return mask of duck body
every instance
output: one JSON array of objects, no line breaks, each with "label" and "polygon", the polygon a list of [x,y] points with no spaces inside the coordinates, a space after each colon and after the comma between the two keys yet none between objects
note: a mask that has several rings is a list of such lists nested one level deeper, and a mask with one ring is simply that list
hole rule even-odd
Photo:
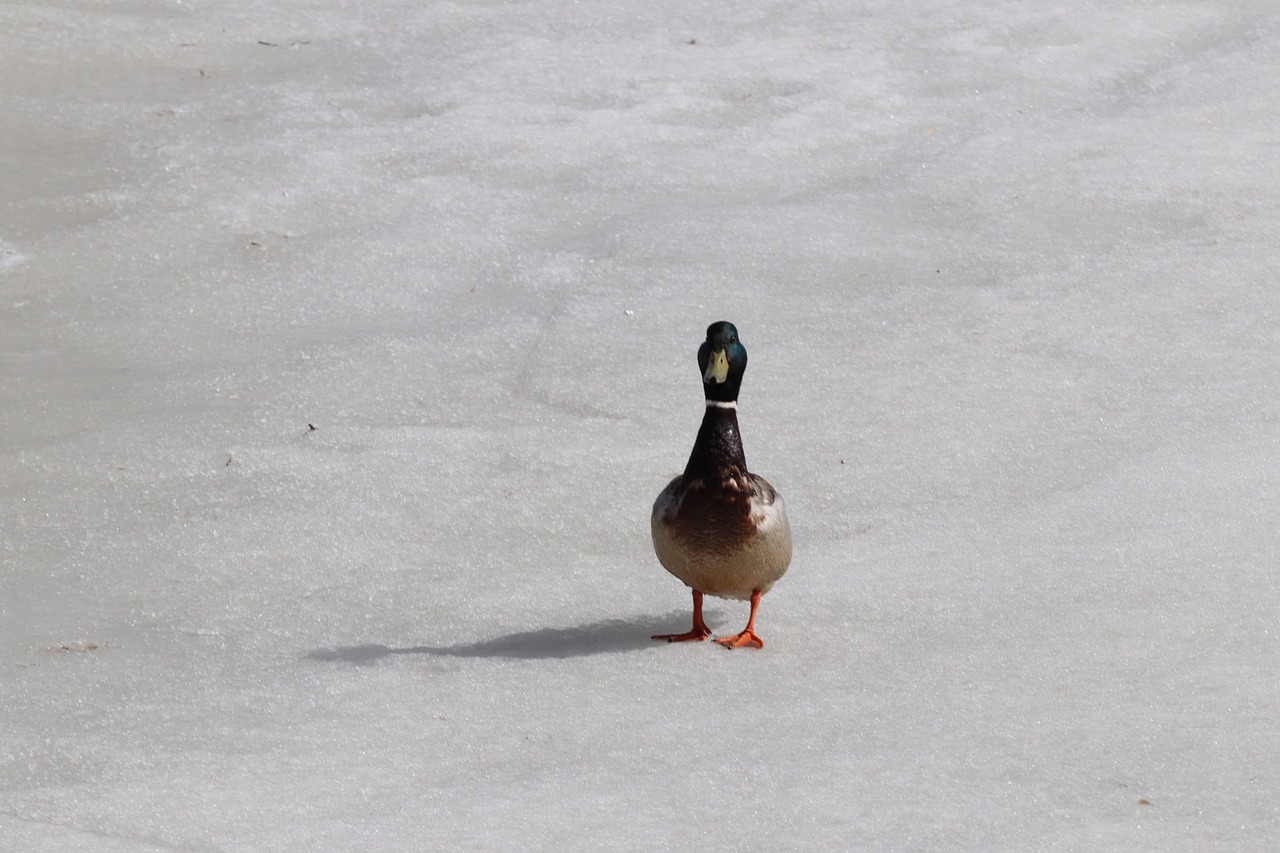
[{"label": "duck body", "polygon": [[792,556],[791,532],[781,496],[764,478],[748,471],[739,430],[736,399],[746,364],[746,353],[732,324],[723,322],[709,326],[707,340],[699,350],[699,365],[703,372],[706,411],[684,473],[672,480],[656,499],[650,520],[655,553],[665,569],[692,589],[694,600],[694,626],[688,634],[655,636],[668,641],[700,640],[710,635],[701,616],[702,594],[753,602],[746,631],[717,641],[729,647],[764,645],[753,629],[760,598],[785,574]]},{"label": "duck body", "polygon": [[[691,470],[673,479],[654,502],[651,524],[655,553],[666,570],[692,588],[720,598],[749,600],[754,591],[767,592],[788,568],[791,557],[791,533],[782,498],[764,478],[746,471],[742,470],[701,471]],[[737,436],[736,411],[708,407],[700,437],[710,431],[720,439]],[[700,455],[695,444],[694,459]]]}]

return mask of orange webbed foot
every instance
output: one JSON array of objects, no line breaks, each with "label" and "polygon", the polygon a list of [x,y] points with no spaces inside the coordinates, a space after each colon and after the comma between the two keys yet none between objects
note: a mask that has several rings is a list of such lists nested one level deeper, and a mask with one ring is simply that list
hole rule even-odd
[{"label": "orange webbed foot", "polygon": [[728,649],[732,649],[746,647],[750,647],[759,649],[763,648],[763,641],[751,630],[746,630],[738,634],[719,638],[714,641],[718,644]]},{"label": "orange webbed foot", "polygon": [[681,634],[671,634],[653,635],[650,639],[666,641],[672,643],[676,642],[701,641],[711,636],[711,631],[705,624],[702,613],[703,593],[697,590],[692,590],[693,604],[693,621],[691,630]]},{"label": "orange webbed foot", "polygon": [[763,642],[754,630],[754,624],[762,595],[762,590],[758,589],[753,591],[750,600],[751,609],[747,625],[741,633],[716,639],[716,643],[728,649],[747,647],[759,649],[763,648]]},{"label": "orange webbed foot", "polygon": [[701,629],[695,628],[687,632],[680,634],[671,634],[653,635],[650,639],[671,642],[701,641],[707,639],[712,633],[705,627]]}]

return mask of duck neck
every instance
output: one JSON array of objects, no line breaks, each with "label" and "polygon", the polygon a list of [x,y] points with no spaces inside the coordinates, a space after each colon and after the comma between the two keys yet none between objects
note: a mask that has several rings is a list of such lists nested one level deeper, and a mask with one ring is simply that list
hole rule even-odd
[{"label": "duck neck", "polygon": [[738,425],[736,403],[708,400],[706,410],[692,452],[685,470],[685,476],[709,480],[745,477],[747,470]]}]

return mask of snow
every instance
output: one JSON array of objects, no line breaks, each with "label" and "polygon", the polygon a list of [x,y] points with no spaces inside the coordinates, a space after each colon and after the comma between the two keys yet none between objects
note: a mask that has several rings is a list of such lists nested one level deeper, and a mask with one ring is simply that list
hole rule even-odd
[{"label": "snow", "polygon": [[[1274,101],[1280,14],[1265,2],[592,3],[74,0],[0,6],[0,828],[0,848],[26,851],[550,849],[1263,850],[1280,837],[1280,682],[1274,676],[1280,606],[1280,326],[1280,153]],[[760,609],[761,652],[650,642],[649,634],[688,628],[690,596],[654,559],[647,520],[653,498],[683,465],[703,411],[694,356],[708,323],[733,320],[752,356],[739,409],[748,461],[786,496],[796,559]],[[720,633],[742,629],[745,604],[708,599],[707,620]]]}]

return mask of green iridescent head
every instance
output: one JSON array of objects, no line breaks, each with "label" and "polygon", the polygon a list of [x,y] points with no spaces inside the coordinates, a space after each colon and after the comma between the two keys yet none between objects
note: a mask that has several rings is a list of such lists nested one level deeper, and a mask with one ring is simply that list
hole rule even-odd
[{"label": "green iridescent head", "polygon": [[726,321],[720,321],[708,327],[706,340],[699,348],[698,361],[703,378],[705,396],[708,401],[727,402],[736,401],[747,363],[747,351],[739,340],[736,326]]}]

